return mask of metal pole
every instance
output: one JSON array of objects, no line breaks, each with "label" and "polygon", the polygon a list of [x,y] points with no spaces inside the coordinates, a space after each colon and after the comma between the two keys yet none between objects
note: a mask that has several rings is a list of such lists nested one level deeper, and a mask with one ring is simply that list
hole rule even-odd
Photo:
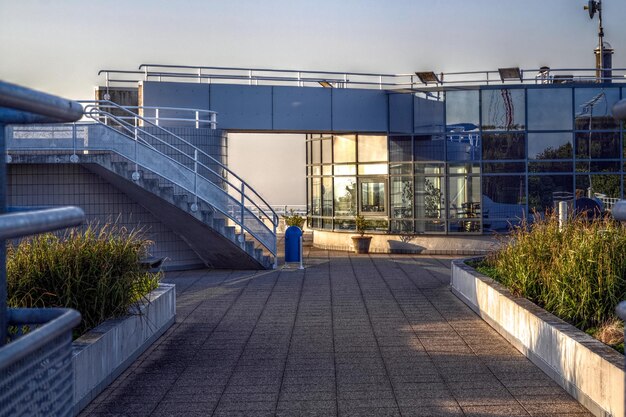
[{"label": "metal pole", "polygon": [[244,227],[244,218],[245,212],[244,214],[245,206],[245,183],[243,182],[241,183],[240,210],[240,214],[241,218],[240,223],[241,230],[240,239],[240,243],[244,244],[245,240]]},{"label": "metal pole", "polygon": [[156,108],[155,111],[155,122],[156,126],[159,126],[159,108]]},{"label": "metal pole", "polygon": [[134,149],[134,155],[135,171],[132,176],[135,181],[139,180],[138,164],[137,159],[138,161],[138,126],[137,128],[138,119],[136,115],[134,118],[135,123],[134,132],[134,142],[135,140]]},{"label": "metal pole", "polygon": [[558,212],[559,218],[559,231],[562,231],[567,221],[568,211],[568,205],[566,201],[560,201],[559,204],[559,214]]},{"label": "metal pole", "polygon": [[199,111],[195,111],[195,126],[197,130],[200,126],[199,125]]},{"label": "metal pole", "polygon": [[198,170],[198,148],[194,149],[194,186],[195,206],[195,210],[197,210],[198,206],[198,194],[197,190]]},{"label": "metal pole", "polygon": [[[304,269],[303,262],[303,236],[301,233],[301,235],[299,238],[300,258],[300,262],[299,269],[302,270]],[[302,232],[303,234],[303,231]]]},{"label": "metal pole", "polygon": [[211,129],[216,129],[217,122],[216,121],[216,113],[211,113],[210,119],[211,121]]},{"label": "metal pole", "polygon": [[276,233],[277,231],[278,218],[277,216],[273,214],[272,217],[274,242],[273,246],[274,254],[274,260],[273,269],[277,269],[278,263],[277,241]]}]

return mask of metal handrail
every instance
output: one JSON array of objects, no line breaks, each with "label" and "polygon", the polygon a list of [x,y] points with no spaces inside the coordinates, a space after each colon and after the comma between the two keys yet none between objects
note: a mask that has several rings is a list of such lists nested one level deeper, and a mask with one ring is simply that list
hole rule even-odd
[{"label": "metal handrail", "polygon": [[[266,248],[275,258],[277,254],[276,241],[270,246],[260,238],[255,231],[246,226],[245,219],[246,202],[254,206],[262,216],[270,222],[272,229],[268,228],[262,218],[260,224],[275,237],[279,219],[278,215],[266,201],[243,179],[214,157],[201,150],[183,138],[139,115],[124,106],[105,100],[101,101],[81,101],[85,106],[85,115],[107,128],[112,129],[137,143],[139,141],[183,170],[192,171],[196,178],[200,177],[209,182],[215,182],[200,173],[199,168],[206,170],[235,192],[240,208],[238,216],[207,201],[213,207],[231,220],[241,228],[242,235],[247,232]],[[167,136],[176,140],[193,150],[193,155],[188,154],[170,143],[140,127],[140,122],[146,126],[151,126]],[[147,137],[174,152],[176,156],[186,158],[189,163],[194,165],[192,169],[168,155],[160,151],[143,138]],[[196,179],[193,190],[183,184],[175,183],[172,178],[163,177],[193,194],[196,199],[201,198],[198,193]],[[132,115],[135,123],[131,124],[125,119],[111,113],[108,109],[114,109]],[[220,168],[218,172],[199,160],[201,156]],[[107,124],[102,122],[102,118],[117,123],[122,132]],[[138,163],[136,154],[134,159],[128,155],[122,155],[134,162],[137,170]],[[219,186],[215,188],[221,190],[227,197],[233,196]],[[231,181],[231,177],[236,179],[240,183],[236,184]],[[154,173],[161,175],[158,171]]]},{"label": "metal handrail", "polygon": [[[173,79],[195,79],[199,82],[206,80],[221,80],[246,81],[250,84],[261,82],[295,83],[299,86],[318,86],[328,82],[334,87],[344,87],[349,86],[371,88],[371,87],[404,89],[405,88],[423,90],[430,86],[421,83],[415,73],[402,73],[398,74],[380,73],[324,71],[288,69],[200,66],[161,64],[141,64],[138,70],[99,70],[98,75],[105,74],[107,87],[112,82],[134,82],[156,78],[160,81],[164,78]],[[520,69],[519,83],[560,82],[619,81],[626,82],[626,68],[613,68],[609,70],[619,74],[609,77],[600,77],[597,73],[610,69],[582,68],[556,68],[552,69],[538,68]],[[481,71],[440,72],[437,87],[448,85],[509,84],[519,82],[515,80],[501,80],[497,70],[485,70]],[[110,78],[110,74],[128,74],[139,76],[131,80]],[[559,79],[553,75],[572,75],[571,79]],[[577,75],[568,73],[585,73]],[[542,74],[542,78],[538,78],[538,74]],[[337,77],[330,78],[324,76]]]}]

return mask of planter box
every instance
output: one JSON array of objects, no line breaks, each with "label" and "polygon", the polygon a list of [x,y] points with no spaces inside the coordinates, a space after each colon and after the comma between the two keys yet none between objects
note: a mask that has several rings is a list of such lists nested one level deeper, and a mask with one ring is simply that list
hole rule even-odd
[{"label": "planter box", "polygon": [[158,288],[151,292],[148,296],[150,302],[140,306],[138,310],[131,311],[129,316],[123,318],[108,320],[78,339],[73,344],[74,392],[74,410],[76,414],[85,407],[134,361],[144,351],[174,323],[176,314],[175,285],[171,284],[160,284]]},{"label": "planter box", "polygon": [[571,325],[540,308],[524,298],[515,297],[503,286],[466,265],[464,260],[454,260],[452,264],[451,290],[456,295],[512,344],[595,415],[604,417],[613,416],[624,416],[624,356]]}]

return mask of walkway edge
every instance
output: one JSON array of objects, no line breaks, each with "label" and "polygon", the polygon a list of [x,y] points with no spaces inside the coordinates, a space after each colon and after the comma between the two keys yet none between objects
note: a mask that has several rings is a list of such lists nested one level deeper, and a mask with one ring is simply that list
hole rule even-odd
[{"label": "walkway edge", "polygon": [[138,310],[129,312],[129,316],[118,319],[108,320],[78,339],[73,344],[72,364],[74,369],[74,415],[76,415],[85,407],[132,363],[175,322],[176,314],[176,294],[175,285],[161,283],[158,288],[151,292],[148,296],[149,302],[140,306]]},{"label": "walkway edge", "polygon": [[526,299],[515,297],[503,286],[466,265],[466,260],[452,260],[451,291],[522,353],[596,416],[603,417],[624,415],[624,357],[610,348],[569,324],[540,308]]}]

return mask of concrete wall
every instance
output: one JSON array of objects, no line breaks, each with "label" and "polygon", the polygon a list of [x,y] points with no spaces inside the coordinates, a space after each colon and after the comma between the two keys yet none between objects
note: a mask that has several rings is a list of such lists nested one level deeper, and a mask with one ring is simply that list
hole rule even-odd
[{"label": "concrete wall", "polygon": [[155,242],[152,248],[152,255],[160,257],[167,257],[166,267],[180,268],[203,265],[203,263],[182,239],[165,226],[141,205],[95,174],[78,165],[71,164],[8,164],[8,204],[12,206],[73,205],[79,206],[85,211],[88,221],[97,221],[103,223],[114,221],[128,228],[144,228],[146,237]]},{"label": "concrete wall", "polygon": [[452,262],[452,291],[498,332],[594,414],[599,417],[613,417],[624,416],[624,392],[625,388],[624,357],[612,349],[525,299],[512,296],[508,290],[491,279],[480,274],[465,264],[462,259]]}]

